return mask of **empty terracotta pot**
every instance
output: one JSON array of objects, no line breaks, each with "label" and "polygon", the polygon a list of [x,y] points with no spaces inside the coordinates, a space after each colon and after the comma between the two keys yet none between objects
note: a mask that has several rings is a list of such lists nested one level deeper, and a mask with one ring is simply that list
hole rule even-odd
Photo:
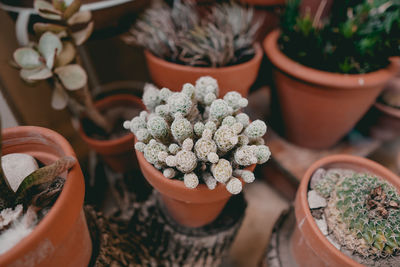
[{"label": "empty terracotta pot", "polygon": [[310,179],[315,171],[320,168],[345,168],[360,172],[368,172],[388,181],[400,191],[400,178],[392,172],[376,162],[361,157],[346,155],[335,155],[326,157],[314,163],[306,172],[302,179],[296,195],[295,204],[296,226],[291,239],[291,246],[292,254],[298,266],[303,267],[340,266],[355,266],[359,267],[363,266],[341,252],[333,246],[321,232],[314,220],[309,207],[307,197]]},{"label": "empty terracotta pot", "polygon": [[[100,155],[110,168],[117,172],[125,172],[134,169],[137,165],[137,161],[133,151],[134,143],[134,137],[132,133],[128,133],[122,137],[110,140],[98,140],[88,136],[85,132],[81,123],[79,130],[79,132],[82,138],[89,146],[92,149]],[[133,95],[125,94],[118,95],[113,95],[100,100],[95,103],[95,105],[100,111],[104,111],[109,108],[125,106],[137,107],[141,110],[146,109],[141,100],[141,99]]]},{"label": "empty terracotta pot", "polygon": [[187,66],[169,62],[153,55],[150,51],[145,50],[145,55],[149,71],[152,79],[155,84],[160,87],[166,87],[174,91],[180,91],[184,83],[195,83],[197,79],[203,76],[211,76],[217,80],[220,88],[219,97],[223,97],[229,91],[238,91],[242,96],[246,97],[250,88],[255,81],[257,77],[263,54],[260,46],[256,43],[255,48],[256,52],[253,58],[246,62],[236,65],[217,68]]},{"label": "empty terracotta pot", "polygon": [[293,61],[281,52],[277,41],[280,35],[280,30],[275,30],[268,35],[264,41],[264,48],[267,55],[274,67],[273,77],[279,100],[285,127],[285,132],[287,139],[295,144],[309,148],[322,149],[331,147],[350,131],[355,124],[366,112],[383,89],[388,80],[396,74],[397,66],[393,63],[384,69],[365,74],[356,74],[352,75],[326,72],[310,68]]},{"label": "empty terracotta pot", "polygon": [[[83,210],[83,204],[85,191],[84,186],[84,179],[78,162],[74,167],[70,169],[66,177],[66,181],[62,191],[55,203],[48,213],[39,223],[29,235],[8,251],[0,256],[0,266],[40,266],[44,267],[65,266],[87,266],[91,257],[92,245]],[[24,153],[29,154],[46,165],[50,164],[59,158],[66,155],[76,157],[72,148],[65,138],[51,130],[39,127],[29,126],[22,126],[3,130],[3,154],[16,153]]]},{"label": "empty terracotta pot", "polygon": [[[214,190],[210,190],[205,184],[200,184],[194,189],[187,188],[182,181],[174,179],[168,179],[158,170],[144,158],[143,154],[136,150],[137,158],[142,172],[147,181],[160,193],[167,210],[171,217],[180,224],[189,227],[200,227],[210,223],[216,219],[232,195],[226,189],[220,182]],[[253,171],[256,165],[252,165],[245,169]]]}]

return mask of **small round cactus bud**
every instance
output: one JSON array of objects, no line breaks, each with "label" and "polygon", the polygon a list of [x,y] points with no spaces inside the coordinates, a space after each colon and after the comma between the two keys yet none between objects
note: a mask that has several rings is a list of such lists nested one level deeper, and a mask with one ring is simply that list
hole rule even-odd
[{"label": "small round cactus bud", "polygon": [[123,128],[129,130],[131,125],[131,121],[127,120],[128,121],[124,121],[123,126]]},{"label": "small round cactus bud", "polygon": [[158,163],[154,163],[154,167],[159,170],[161,170],[163,167],[163,165],[157,162]]},{"label": "small round cactus bud", "polygon": [[175,116],[175,119],[171,125],[171,131],[174,138],[180,143],[185,140],[185,139],[190,138],[193,136],[193,129],[191,124],[188,120],[183,117],[181,113],[177,113]]},{"label": "small round cactus bud", "polygon": [[168,99],[167,103],[169,107],[169,110],[171,114],[180,113],[184,116],[188,114],[191,109],[193,104],[190,98],[186,94],[180,93],[173,93]]},{"label": "small round cactus bud", "polygon": [[250,124],[250,120],[248,115],[244,113],[240,113],[235,116],[235,117],[238,123],[239,122],[244,126],[242,127],[246,127]]},{"label": "small round cactus bud", "polygon": [[197,160],[196,156],[193,152],[186,150],[182,150],[178,152],[175,157],[176,159],[176,168],[183,173],[189,173],[193,171],[196,168],[197,164]]},{"label": "small round cactus bud", "polygon": [[224,125],[232,126],[233,125],[238,122],[236,120],[233,116],[228,116],[224,118],[221,124]]},{"label": "small round cactus bud", "polygon": [[242,98],[241,94],[237,92],[233,91],[226,93],[225,95],[223,99],[224,99],[233,110],[235,112],[242,108],[246,107],[248,105],[248,101],[246,98]]},{"label": "small round cactus bud", "polygon": [[160,105],[155,108],[155,113],[159,116],[166,118],[170,117],[169,116],[169,112],[168,105]]},{"label": "small round cactus bud", "polygon": [[237,134],[241,133],[243,129],[243,125],[240,123],[235,123],[231,126],[233,130],[236,134]]},{"label": "small round cactus bud", "polygon": [[166,151],[162,151],[158,153],[158,160],[161,162],[165,162],[166,158],[169,156],[167,152]]},{"label": "small round cactus bud", "polygon": [[164,87],[164,89],[163,87],[160,91],[160,97],[162,101],[166,102],[171,95],[172,95],[172,91],[169,89]]},{"label": "small round cactus bud", "polygon": [[211,121],[209,121],[205,124],[205,128],[210,129],[213,134],[217,129],[217,126],[215,122]]},{"label": "small round cactus bud", "polygon": [[217,80],[209,76],[203,76],[196,81],[195,88],[195,96],[198,102],[204,104],[205,104],[205,96],[210,93],[213,93],[217,98],[219,94],[219,90]]},{"label": "small round cactus bud", "polygon": [[188,139],[185,139],[182,145],[182,149],[184,150],[191,151],[194,145],[193,140],[190,138],[186,138]]},{"label": "small round cactus bud", "polygon": [[230,127],[226,125],[221,125],[215,133],[214,136],[214,140],[220,152],[225,153],[232,149],[238,142],[238,137],[235,133]]},{"label": "small round cactus bud", "polygon": [[242,178],[244,182],[249,183],[250,183],[254,182],[255,178],[254,173],[250,171],[246,170],[242,170],[238,169],[233,172],[234,175]]},{"label": "small round cactus bud", "polygon": [[139,129],[142,129],[147,127],[147,124],[145,120],[143,120],[140,116],[136,116],[138,117],[134,117],[131,121],[125,121],[123,125],[125,129],[130,129],[131,132],[135,134]]},{"label": "small round cactus bud", "polygon": [[255,150],[255,155],[257,158],[257,162],[258,164],[262,164],[268,161],[271,155],[271,153],[269,147],[264,145],[259,145]]},{"label": "small round cactus bud", "polygon": [[212,163],[217,163],[219,159],[219,157],[216,153],[212,152],[210,152],[207,156],[208,161]]},{"label": "small round cactus bud", "polygon": [[142,120],[146,121],[149,115],[150,114],[146,111],[141,111],[139,115],[139,116]]},{"label": "small round cactus bud", "polygon": [[[217,157],[216,161],[218,161],[218,157],[216,154],[217,150],[217,147],[214,141],[211,139],[212,135],[211,130],[207,129],[206,128],[203,132],[203,136],[196,143],[194,149],[195,153],[199,160],[203,161],[207,161],[209,158],[209,154],[211,153],[215,154]],[[212,155],[211,158],[213,161],[213,163],[217,163],[215,161],[215,156]]]},{"label": "small round cactus bud", "polygon": [[192,173],[188,173],[184,175],[184,183],[187,188],[189,188],[193,189],[197,187],[199,183],[199,180],[196,174]]},{"label": "small round cactus bud", "polygon": [[154,110],[156,106],[157,106],[161,103],[160,92],[157,87],[156,87],[152,84],[148,84],[147,82],[144,87],[144,91],[143,95],[142,100],[147,109],[147,110],[152,111]]},{"label": "small round cactus bud", "polygon": [[195,133],[197,137],[201,137],[205,128],[205,126],[202,122],[198,122],[194,124],[194,133]]},{"label": "small round cactus bud", "polygon": [[178,145],[174,143],[173,143],[169,145],[168,150],[170,153],[174,155],[179,152],[180,148],[179,145]]},{"label": "small round cactus bud", "polygon": [[193,98],[194,97],[195,87],[190,83],[185,83],[182,88],[181,92],[185,94],[190,98]]},{"label": "small round cactus bud", "polygon": [[149,163],[154,164],[159,163],[159,159],[158,156],[159,152],[168,150],[167,149],[163,144],[162,144],[153,139],[146,145],[146,146],[144,150],[144,156]]},{"label": "small round cactus bud", "polygon": [[205,95],[204,99],[204,103],[205,105],[210,106],[214,100],[215,101],[217,99],[216,95],[213,93],[209,93]]},{"label": "small round cactus bud", "polygon": [[135,135],[138,140],[138,141],[146,143],[148,143],[152,137],[148,130],[146,129],[140,129],[136,131]]},{"label": "small round cactus bud", "polygon": [[226,183],[232,175],[232,168],[231,164],[228,160],[224,159],[219,159],[218,163],[211,166],[211,171],[213,175],[213,176],[218,182],[222,183]]},{"label": "small round cactus bud", "polygon": [[229,106],[227,102],[221,99],[216,99],[218,100],[213,101],[210,107],[210,115],[209,113],[210,119],[214,119],[219,121],[226,117],[227,116],[231,115],[233,113],[233,109]]},{"label": "small round cactus bud", "polygon": [[243,166],[247,166],[258,163],[257,162],[257,158],[255,155],[255,147],[251,146],[242,146],[235,151],[234,156],[234,161],[239,165]]},{"label": "small round cactus bud", "polygon": [[146,144],[142,142],[137,142],[135,145],[135,149],[142,153],[143,153],[146,146]]},{"label": "small round cactus bud", "polygon": [[169,155],[171,156],[166,157],[165,162],[167,165],[167,166],[171,167],[175,167],[177,164],[177,160],[175,156]]},{"label": "small round cactus bud", "polygon": [[154,116],[150,118],[147,123],[147,128],[152,136],[157,139],[162,140],[164,140],[168,138],[169,136],[169,127],[165,119],[160,116]]},{"label": "small round cactus bud", "polygon": [[232,177],[226,185],[226,188],[229,193],[236,195],[234,194],[239,194],[242,190],[242,183],[238,178]]},{"label": "small round cactus bud", "polygon": [[175,177],[176,173],[176,171],[172,168],[166,168],[165,170],[164,168],[163,174],[166,178],[170,179],[174,177]]},{"label": "small round cactus bud", "polygon": [[251,141],[251,144],[254,145],[263,145],[265,144],[265,140],[261,137],[260,137],[258,138],[257,138]]},{"label": "small round cactus bud", "polygon": [[246,136],[247,136],[251,139],[253,139],[261,137],[266,133],[267,129],[266,123],[260,120],[255,120],[257,121],[253,121],[250,125],[249,124],[246,128],[244,132]]},{"label": "small round cactus bud", "polygon": [[204,174],[203,172],[202,178],[207,187],[211,190],[215,189],[217,185],[217,181],[213,178],[211,174],[207,172],[205,172]]},{"label": "small round cactus bud", "polygon": [[241,146],[245,146],[249,144],[249,139],[246,135],[242,134],[238,136],[238,145]]}]

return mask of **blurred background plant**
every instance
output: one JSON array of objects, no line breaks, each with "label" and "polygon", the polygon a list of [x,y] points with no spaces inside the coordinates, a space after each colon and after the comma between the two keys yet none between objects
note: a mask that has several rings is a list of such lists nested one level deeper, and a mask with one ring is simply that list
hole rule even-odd
[{"label": "blurred background plant", "polygon": [[[314,16],[307,12],[300,12],[301,0],[289,0],[284,14],[281,19],[282,34],[280,40],[281,50],[290,58],[304,65],[324,71],[355,74],[371,72],[386,67],[389,63],[389,57],[400,55],[400,0],[356,0],[334,1],[330,14],[327,18],[321,18],[321,12],[317,12]],[[320,8],[327,4],[326,0],[320,3]]]},{"label": "blurred background plant", "polygon": [[143,15],[130,30],[130,34],[124,37],[125,42],[144,47],[160,58],[176,63],[193,66],[212,67],[222,67],[242,63],[252,58],[255,53],[253,45],[256,39],[256,34],[262,23],[262,19],[255,19],[253,9],[244,7],[235,2],[223,3],[218,3],[205,7],[198,7],[195,1],[183,1],[175,0],[172,7],[163,2],[157,2],[149,9]]}]

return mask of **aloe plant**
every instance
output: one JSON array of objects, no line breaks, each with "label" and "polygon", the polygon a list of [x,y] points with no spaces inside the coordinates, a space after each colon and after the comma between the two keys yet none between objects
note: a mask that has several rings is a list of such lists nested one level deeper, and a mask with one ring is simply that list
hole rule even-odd
[{"label": "aloe plant", "polygon": [[34,0],[34,7],[41,17],[52,21],[48,23],[35,23],[33,27],[37,38],[37,42],[33,42],[27,47],[18,48],[13,55],[14,63],[20,70],[20,77],[27,83],[34,84],[45,79],[52,85],[53,89],[51,104],[54,109],[60,110],[65,108],[68,104],[81,112],[85,112],[88,117],[96,124],[109,133],[113,127],[110,124],[98,110],[94,106],[93,101],[88,88],[86,71],[81,67],[81,60],[77,51],[78,46],[82,45],[90,36],[93,30],[93,23],[90,11],[79,11],[81,4],[80,0],[69,1],[59,0],[55,0],[51,3],[41,0]]}]

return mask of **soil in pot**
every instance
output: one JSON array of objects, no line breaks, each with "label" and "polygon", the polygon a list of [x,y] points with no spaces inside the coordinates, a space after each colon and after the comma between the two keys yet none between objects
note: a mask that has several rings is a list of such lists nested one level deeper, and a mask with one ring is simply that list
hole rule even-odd
[{"label": "soil in pot", "polygon": [[343,253],[357,262],[366,266],[380,267],[387,266],[398,266],[400,259],[398,248],[391,248],[398,245],[395,236],[400,239],[400,231],[396,230],[400,216],[400,196],[394,186],[380,178],[368,173],[358,173],[351,169],[341,168],[324,169],[320,168],[316,170],[311,179],[310,186],[307,196],[310,210],[314,220],[321,232],[330,243]]}]

